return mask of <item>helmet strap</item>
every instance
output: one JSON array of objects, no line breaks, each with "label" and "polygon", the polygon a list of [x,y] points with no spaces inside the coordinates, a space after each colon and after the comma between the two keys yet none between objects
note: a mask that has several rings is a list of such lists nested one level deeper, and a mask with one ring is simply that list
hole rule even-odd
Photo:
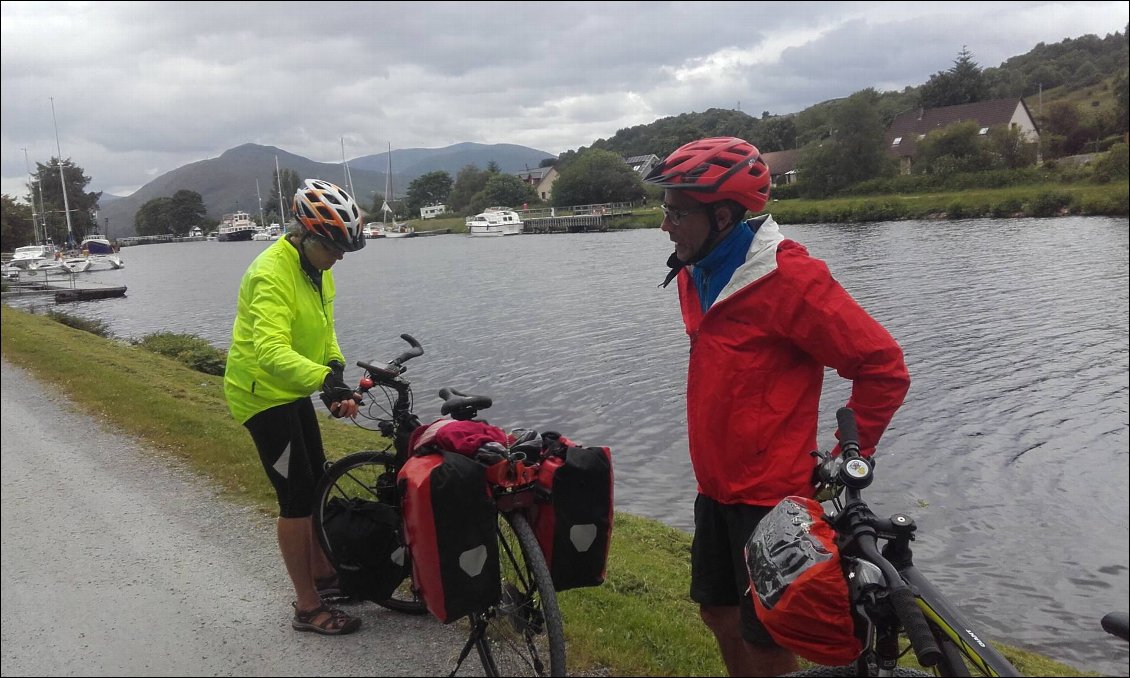
[{"label": "helmet strap", "polygon": [[673,252],[668,259],[667,266],[671,269],[660,286],[665,288],[677,275],[680,270],[686,266],[694,264],[706,257],[714,248],[721,237],[723,229],[719,225],[713,208],[708,204],[706,212],[710,225],[710,230],[707,238],[693,256],[688,261],[683,261],[678,258],[677,254]]},{"label": "helmet strap", "polygon": [[322,275],[322,271],[313,265],[307,255],[305,250],[308,241],[312,239],[313,235],[305,230],[300,237],[299,242],[296,248],[299,254],[301,268],[317,289],[321,291]]},{"label": "helmet strap", "polygon": [[670,269],[664,280],[659,286],[660,287],[666,288],[672,280],[676,277],[679,272],[686,264],[680,260],[674,251],[669,257],[667,261],[667,265]]},{"label": "helmet strap", "polygon": [[683,264],[688,265],[696,263],[704,258],[712,251],[719,241],[722,232],[715,215],[715,209],[708,204],[706,212],[710,225],[710,230],[708,236],[696,253],[687,261]]}]

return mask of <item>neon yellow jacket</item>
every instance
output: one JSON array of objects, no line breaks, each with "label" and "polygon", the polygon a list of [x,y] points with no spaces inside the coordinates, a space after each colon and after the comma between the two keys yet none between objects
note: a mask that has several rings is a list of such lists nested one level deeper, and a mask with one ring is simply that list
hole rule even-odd
[{"label": "neon yellow jacket", "polygon": [[327,365],[330,360],[345,362],[334,331],[333,310],[335,288],[333,276],[329,270],[322,272],[322,291],[318,290],[302,270],[297,249],[284,237],[276,241],[250,264],[241,281],[237,309],[225,371],[224,390],[230,411],[241,424],[263,410],[297,400],[319,389],[330,370]]}]

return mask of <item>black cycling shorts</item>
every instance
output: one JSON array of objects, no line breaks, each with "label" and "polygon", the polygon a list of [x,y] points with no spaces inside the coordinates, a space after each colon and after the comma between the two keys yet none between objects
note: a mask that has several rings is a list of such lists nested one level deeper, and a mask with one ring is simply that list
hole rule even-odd
[{"label": "black cycling shorts", "polygon": [[744,557],[744,547],[756,526],[772,508],[749,505],[724,505],[700,494],[696,498],[694,507],[695,529],[691,552],[691,598],[702,606],[740,606],[743,639],[755,645],[771,647],[777,646],[757,618],[753,607],[748,573]]},{"label": "black cycling shorts", "polygon": [[316,484],[323,475],[326,461],[316,414],[310,398],[303,398],[291,403],[274,407],[254,415],[244,425],[250,432],[265,470],[277,493],[280,518],[304,518],[312,515]]}]

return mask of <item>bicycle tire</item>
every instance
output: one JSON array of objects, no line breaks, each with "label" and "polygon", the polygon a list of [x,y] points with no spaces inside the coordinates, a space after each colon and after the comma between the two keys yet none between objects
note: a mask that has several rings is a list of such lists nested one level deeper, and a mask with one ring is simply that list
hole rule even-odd
[{"label": "bicycle tire", "polygon": [[485,621],[484,637],[475,644],[487,676],[566,676],[564,631],[563,623],[549,569],[532,529],[522,512],[511,512],[499,515],[498,526],[502,588],[500,602],[482,614],[472,616],[472,622]]},{"label": "bicycle tire", "polygon": [[[317,486],[313,518],[316,535],[323,550],[333,561],[333,552],[325,530],[325,512],[329,502],[334,496],[346,498],[357,497],[392,505],[399,511],[399,507],[395,503],[395,493],[390,494],[387,486],[379,489],[377,480],[383,476],[395,483],[395,456],[392,452],[368,450],[352,453],[336,461],[329,466]],[[389,599],[375,602],[382,606],[395,611],[415,615],[424,614],[428,611],[425,604],[416,591],[410,575],[397,589]]]}]

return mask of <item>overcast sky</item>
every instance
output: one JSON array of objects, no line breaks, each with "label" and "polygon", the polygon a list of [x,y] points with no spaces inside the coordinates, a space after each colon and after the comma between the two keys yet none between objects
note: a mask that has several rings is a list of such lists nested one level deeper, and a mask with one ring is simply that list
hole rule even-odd
[{"label": "overcast sky", "polygon": [[394,148],[437,148],[460,142],[520,144],[555,154],[613,136],[619,129],[708,108],[738,108],[752,115],[789,113],[869,87],[890,91],[921,84],[933,74],[950,68],[964,45],[982,68],[993,67],[1044,42],[1122,31],[1128,22],[1128,2],[649,2],[394,2],[2,2],[0,116],[2,192],[20,198],[26,193],[27,163],[46,162],[60,150],[91,176],[89,188],[124,196],[164,173],[248,142],[274,146],[319,161],[340,162],[343,142],[349,159]]}]

